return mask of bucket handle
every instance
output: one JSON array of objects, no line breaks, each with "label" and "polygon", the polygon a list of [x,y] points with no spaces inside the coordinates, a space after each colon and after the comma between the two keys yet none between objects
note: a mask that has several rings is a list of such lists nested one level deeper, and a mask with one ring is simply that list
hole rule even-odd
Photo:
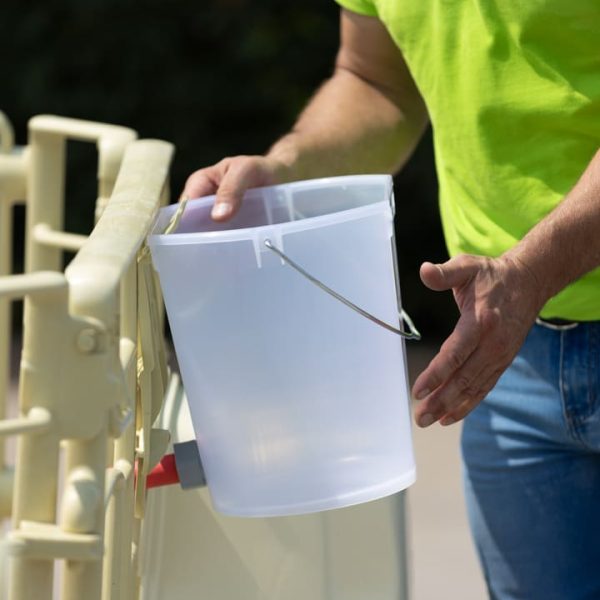
[{"label": "bucket handle", "polygon": [[315,285],[336,299],[366,318],[380,326],[408,340],[420,340],[421,336],[409,315],[401,308],[399,314],[400,318],[408,325],[409,333],[403,330],[395,327],[383,321],[356,305],[346,298],[330,288],[321,281],[307,272],[279,249],[273,245],[270,239],[265,239],[264,243],[267,248],[279,256],[282,260]]}]

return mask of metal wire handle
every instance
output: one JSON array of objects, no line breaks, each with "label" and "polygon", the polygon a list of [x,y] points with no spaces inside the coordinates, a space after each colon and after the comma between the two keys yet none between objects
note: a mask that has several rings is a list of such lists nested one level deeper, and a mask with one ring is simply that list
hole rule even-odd
[{"label": "metal wire handle", "polygon": [[410,332],[397,328],[383,321],[356,305],[346,298],[333,290],[316,278],[307,272],[279,249],[273,245],[269,239],[265,239],[264,243],[266,247],[277,255],[290,266],[318,287],[336,299],[366,318],[380,326],[408,340],[420,340],[421,336],[409,315],[402,309],[398,312],[400,317],[408,326]]},{"label": "metal wire handle", "polygon": [[180,222],[186,207],[189,197],[182,194],[179,200],[179,204],[177,210],[173,214],[170,219],[166,227],[163,232],[163,235],[167,235],[175,232]]}]

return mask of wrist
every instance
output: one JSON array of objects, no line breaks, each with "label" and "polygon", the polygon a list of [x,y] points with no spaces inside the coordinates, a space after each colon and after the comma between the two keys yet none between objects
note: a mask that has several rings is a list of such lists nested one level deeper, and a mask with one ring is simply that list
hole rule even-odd
[{"label": "wrist", "polygon": [[286,183],[300,179],[297,172],[298,156],[298,151],[290,138],[294,135],[289,134],[280,140],[266,153],[265,158],[272,174],[273,182],[277,184]]},{"label": "wrist", "polygon": [[556,293],[550,283],[550,279],[544,269],[537,263],[525,254],[521,252],[518,246],[506,252],[499,258],[507,268],[521,293],[529,299],[534,310],[539,313],[548,300]]}]

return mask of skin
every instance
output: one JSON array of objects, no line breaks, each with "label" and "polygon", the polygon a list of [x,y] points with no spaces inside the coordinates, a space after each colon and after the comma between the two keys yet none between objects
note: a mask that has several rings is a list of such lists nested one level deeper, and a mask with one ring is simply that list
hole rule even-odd
[{"label": "skin", "polygon": [[239,156],[226,158],[215,165],[196,171],[189,177],[184,190],[185,196],[194,197],[218,193],[212,217],[216,220],[227,220],[238,208],[244,191],[250,187],[310,178],[358,173],[396,172],[407,161],[427,125],[426,109],[400,52],[379,20],[341,11],[341,42],[332,77],[322,85],[298,119],[291,132],[278,141],[265,156]]},{"label": "skin", "polygon": [[[556,208],[533,228],[516,246],[498,258],[462,255],[441,264],[424,263],[419,271],[423,284],[435,291],[452,291],[461,314],[454,330],[413,385],[413,394],[419,402],[415,410],[416,424],[426,427],[436,422],[449,425],[462,419],[485,397],[514,358],[545,302],[570,283],[600,265],[600,156],[598,151],[574,188]],[[400,51],[378,19],[341,11],[341,41],[333,75],[321,87],[300,116],[292,131],[281,139],[263,156],[235,156],[195,172],[188,179],[183,193],[189,197],[218,194],[212,215],[215,220],[226,221],[235,213],[247,188],[303,179],[357,173],[395,172],[402,167],[414,149],[427,123],[426,109]]]}]

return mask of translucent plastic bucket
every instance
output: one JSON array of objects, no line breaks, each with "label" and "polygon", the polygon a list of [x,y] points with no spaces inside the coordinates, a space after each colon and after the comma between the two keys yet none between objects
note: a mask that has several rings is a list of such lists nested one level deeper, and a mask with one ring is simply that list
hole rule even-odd
[{"label": "translucent plastic bucket", "polygon": [[408,487],[415,479],[403,338],[354,310],[351,304],[391,326],[399,327],[399,292],[395,265],[392,180],[387,176],[352,176],[308,181],[251,190],[246,195],[242,208],[233,220],[218,225],[209,218],[214,197],[189,201],[175,234],[161,235],[178,206],[163,208],[148,241],[161,284],[180,368],[211,497],[217,510],[230,515],[259,516],[298,514],[341,507],[383,497]]}]

